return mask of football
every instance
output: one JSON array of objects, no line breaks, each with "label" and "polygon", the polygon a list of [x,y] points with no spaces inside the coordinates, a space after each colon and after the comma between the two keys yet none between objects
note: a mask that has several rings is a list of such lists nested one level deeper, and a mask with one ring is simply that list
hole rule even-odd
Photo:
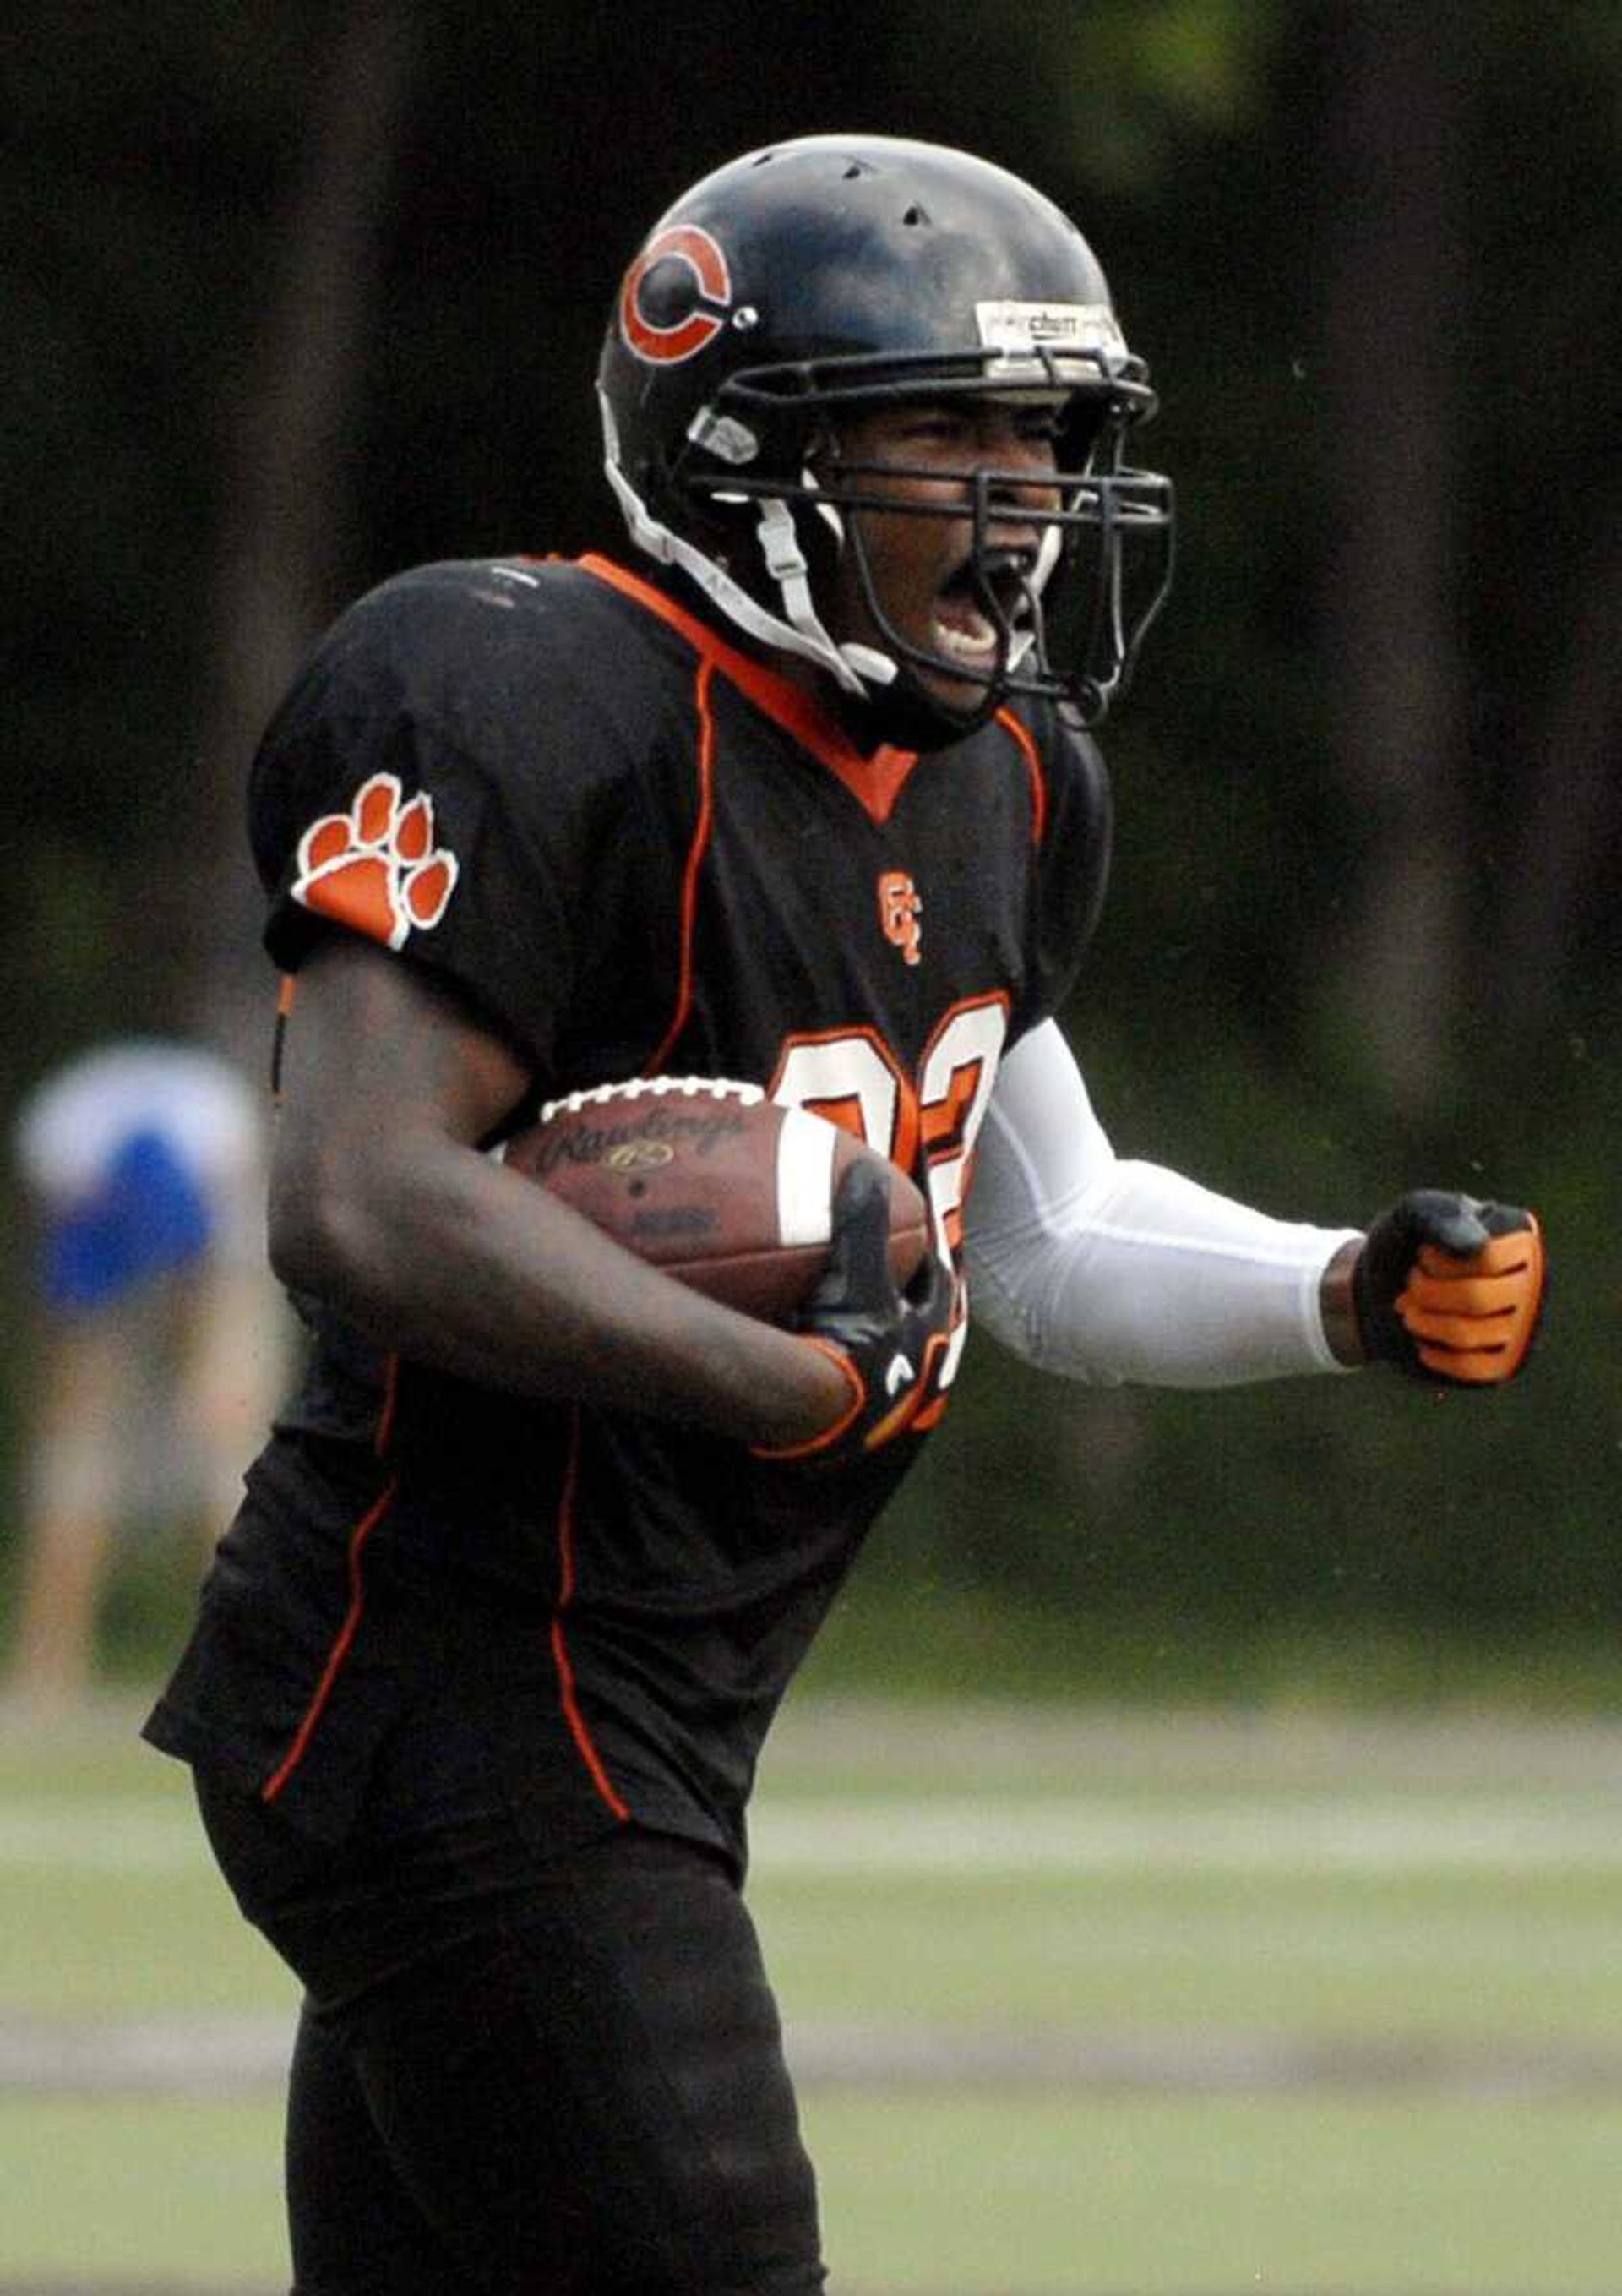
[{"label": "football", "polygon": [[835,1188],[851,1163],[866,1158],[881,1165],[889,1185],[889,1259],[897,1284],[906,1284],[928,1245],[928,1218],[922,1195],[909,1177],[848,1132],[808,1111],[779,1106],[756,1086],[721,1079],[660,1077],[578,1092],[545,1105],[535,1127],[513,1137],[497,1152],[510,1168],[545,1186],[643,1259],[717,1301],[769,1322],[789,1324],[825,1267]]}]

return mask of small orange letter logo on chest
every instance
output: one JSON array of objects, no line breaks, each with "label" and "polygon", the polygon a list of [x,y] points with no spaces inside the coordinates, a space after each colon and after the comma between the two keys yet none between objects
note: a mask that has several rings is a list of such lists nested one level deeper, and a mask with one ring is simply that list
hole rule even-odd
[{"label": "small orange letter logo on chest", "polygon": [[906,964],[916,965],[920,961],[922,902],[910,874],[897,871],[881,872],[876,883],[881,928],[887,940],[900,950]]}]

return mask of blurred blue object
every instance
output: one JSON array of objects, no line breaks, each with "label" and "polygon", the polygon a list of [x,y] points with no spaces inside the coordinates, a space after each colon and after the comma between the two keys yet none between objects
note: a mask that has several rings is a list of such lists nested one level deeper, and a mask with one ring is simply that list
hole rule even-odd
[{"label": "blurred blue object", "polygon": [[59,1311],[85,1312],[108,1306],[158,1277],[195,1264],[208,1250],[215,1225],[208,1197],[198,1178],[160,1132],[144,1128],[131,1133],[118,1148],[99,1186],[55,1217],[45,1236],[42,1289],[48,1306]]}]

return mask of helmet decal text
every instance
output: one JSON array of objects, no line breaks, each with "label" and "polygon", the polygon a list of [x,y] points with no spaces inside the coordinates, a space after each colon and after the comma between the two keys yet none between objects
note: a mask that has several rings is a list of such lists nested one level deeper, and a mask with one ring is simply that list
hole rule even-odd
[{"label": "helmet decal text", "polygon": [[[635,356],[655,365],[679,364],[702,349],[723,328],[732,300],[732,285],[726,258],[714,237],[697,226],[676,225],[659,232],[631,265],[621,289],[618,325],[624,340]],[[662,321],[651,317],[643,305],[643,289],[655,267],[673,261],[683,265],[691,275],[693,307],[676,319]]]},{"label": "helmet decal text", "polygon": [[1110,366],[1126,358],[1126,347],[1109,304],[1069,304],[1001,299],[976,303],[976,315],[982,345],[998,351],[1004,360],[1015,361],[1048,352],[1063,358],[1067,353],[1080,358],[1101,357]]}]

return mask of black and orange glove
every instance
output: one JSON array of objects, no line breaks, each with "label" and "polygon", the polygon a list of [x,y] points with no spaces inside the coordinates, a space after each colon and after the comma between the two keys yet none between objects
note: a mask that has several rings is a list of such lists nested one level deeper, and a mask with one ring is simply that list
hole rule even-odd
[{"label": "black and orange glove", "polygon": [[1413,1377],[1445,1383],[1482,1385],[1507,1382],[1522,1367],[1537,1330],[1544,1287],[1544,1254],[1539,1225],[1531,1212],[1448,1192],[1424,1190],[1409,1193],[1377,1221],[1365,1238],[1353,1272],[1353,1294],[1362,1341],[1369,1357],[1389,1362]]},{"label": "black and orange glove", "polygon": [[767,1459],[832,1467],[881,1447],[907,1427],[929,1395],[932,1372],[948,1341],[954,1316],[956,1283],[951,1271],[933,1250],[927,1251],[905,1293],[897,1289],[889,1263],[889,1201],[887,1182],[873,1160],[864,1159],[848,1168],[835,1197],[829,1263],[795,1323],[799,1335],[835,1360],[848,1383],[848,1406],[831,1425],[808,1441],[756,1453]]}]

